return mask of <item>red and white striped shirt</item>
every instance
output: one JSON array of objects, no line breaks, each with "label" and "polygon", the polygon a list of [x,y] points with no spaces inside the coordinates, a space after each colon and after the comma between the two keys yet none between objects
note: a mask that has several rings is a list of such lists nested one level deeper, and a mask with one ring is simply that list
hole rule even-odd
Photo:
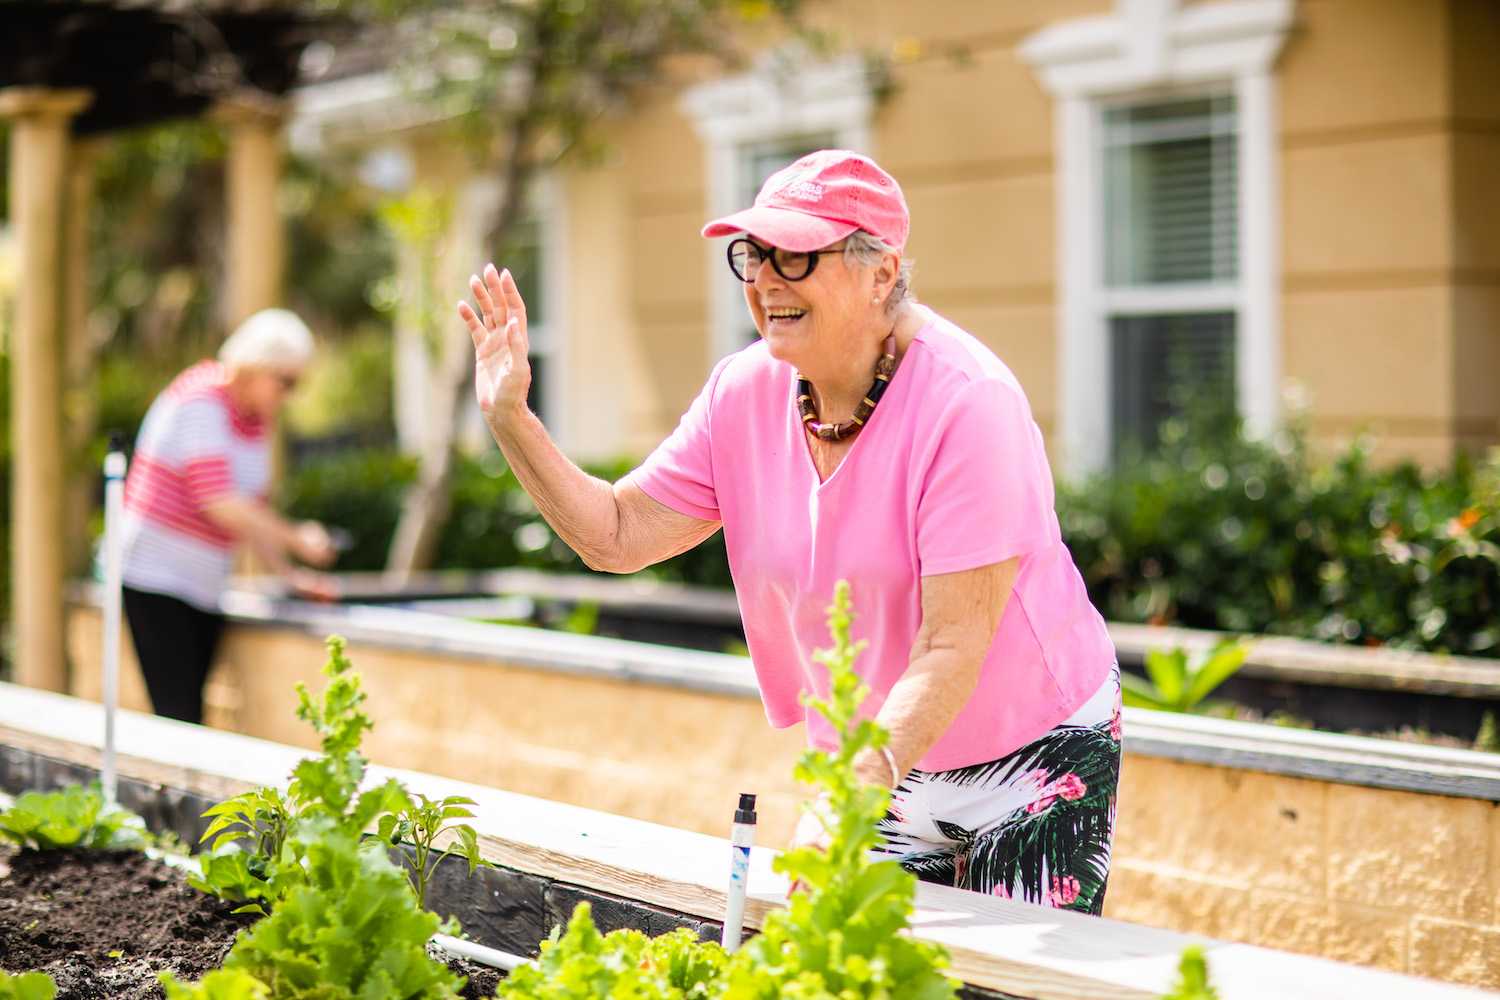
[{"label": "red and white striped shirt", "polygon": [[204,509],[234,497],[263,500],[270,486],[271,438],[266,422],[237,408],[229,394],[221,364],[206,360],[182,372],[153,403],[142,424],[125,487],[123,581],[134,589],[173,596],[208,611],[216,611],[234,563],[235,537],[205,517]]}]

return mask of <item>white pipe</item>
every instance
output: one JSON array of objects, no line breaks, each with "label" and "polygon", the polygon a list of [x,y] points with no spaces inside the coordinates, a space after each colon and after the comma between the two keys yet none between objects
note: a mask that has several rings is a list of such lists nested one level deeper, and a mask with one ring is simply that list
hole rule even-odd
[{"label": "white pipe", "polygon": [[117,777],[115,761],[115,719],[117,707],[120,647],[122,568],[120,532],[123,507],[124,480],[127,469],[127,461],[123,451],[112,446],[104,461],[105,494],[103,628],[103,695],[105,730],[101,774],[103,794],[107,805],[117,804]]},{"label": "white pipe", "polygon": [[524,964],[534,964],[532,960],[519,956],[442,934],[434,934],[430,940],[443,951],[509,972]]}]

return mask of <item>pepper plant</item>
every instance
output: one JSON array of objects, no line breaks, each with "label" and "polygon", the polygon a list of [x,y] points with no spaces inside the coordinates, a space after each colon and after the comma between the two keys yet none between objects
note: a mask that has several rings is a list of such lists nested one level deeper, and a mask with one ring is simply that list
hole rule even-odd
[{"label": "pepper plant", "polygon": [[[475,804],[474,800],[463,796],[449,796],[439,800],[431,800],[419,793],[404,792],[395,810],[381,817],[378,824],[379,838],[398,848],[409,844],[412,848],[412,862],[407,875],[420,908],[426,909],[425,895],[433,868],[445,857],[456,854],[467,858],[470,877],[478,866],[495,866],[478,855],[477,834],[470,825],[462,824],[450,827],[449,821],[460,818],[472,818],[474,814],[466,807]],[[450,828],[457,840],[433,857],[439,835]]]},{"label": "pepper plant", "polygon": [[[291,889],[308,884],[308,848],[336,831],[366,850],[407,841],[417,845],[424,863],[411,884],[425,903],[426,859],[436,838],[454,817],[473,815],[460,807],[469,801],[452,797],[431,805],[422,795],[418,804],[395,778],[361,792],[369,761],[360,750],[363,735],[375,724],[362,708],[367,696],[345,653],[345,641],[337,635],[328,638],[329,660],[322,671],[330,680],[323,695],[315,697],[300,681],[298,716],[320,733],[322,756],[303,759],[294,769],[288,790],[257,788],[220,804],[203,813],[213,820],[201,840],[213,840],[212,850],[201,858],[202,877],[190,880],[195,887],[223,898],[247,901],[242,911],[262,912]],[[469,860],[471,870],[479,863],[476,834],[467,824],[453,828],[459,841],[441,854],[460,854]],[[361,840],[362,833],[374,826],[380,836]]]}]

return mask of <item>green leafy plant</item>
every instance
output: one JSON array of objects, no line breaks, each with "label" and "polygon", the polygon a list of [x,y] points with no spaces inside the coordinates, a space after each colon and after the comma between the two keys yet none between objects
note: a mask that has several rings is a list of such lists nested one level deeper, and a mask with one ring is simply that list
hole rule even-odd
[{"label": "green leafy plant", "polygon": [[498,988],[497,997],[531,1000],[592,1000],[603,997],[673,1000],[708,1000],[722,995],[723,973],[728,954],[717,944],[698,941],[688,930],[680,929],[653,939],[635,930],[618,930],[603,936],[592,921],[590,905],[585,901],[578,904],[564,934],[543,943],[537,963],[518,967]]},{"label": "green leafy plant", "polygon": [[[435,837],[451,819],[472,815],[464,806],[472,801],[455,797],[436,802],[410,795],[394,780],[360,792],[368,763],[359,746],[373,723],[362,707],[366,698],[345,654],[342,638],[329,637],[328,687],[316,698],[300,683],[298,715],[319,731],[323,756],[299,761],[287,792],[259,788],[207,811],[214,819],[204,837],[215,841],[195,885],[215,894],[253,900],[245,909],[270,910],[269,915],[240,935],[225,962],[223,976],[190,988],[164,978],[169,997],[198,1000],[364,1000],[399,997],[414,1000],[444,1000],[455,996],[463,981],[428,956],[425,945],[442,921],[422,908],[405,875],[381,849],[403,834],[431,851]],[[466,826],[456,833],[471,859],[471,871],[477,860],[476,835]],[[381,835],[363,836],[375,824]],[[246,850],[236,840],[250,841]]]},{"label": "green leafy plant", "polygon": [[884,788],[860,783],[852,761],[862,750],[883,746],[889,734],[857,711],[869,691],[852,666],[863,645],[850,641],[851,616],[847,582],[840,581],[827,619],[835,647],[813,654],[830,672],[830,695],[824,700],[803,696],[840,733],[839,751],[807,750],[798,761],[795,776],[821,790],[809,806],[830,835],[829,848],[802,847],[782,855],[774,866],[803,888],[793,894],[786,909],[769,913],[760,933],[737,952],[730,967],[727,996],[735,998],[825,997],[846,1000],[863,997],[933,1000],[955,996],[956,983],[940,972],[949,963],[944,948],[905,935],[914,904],[916,879],[893,861],[871,862],[869,852],[877,840],[876,822],[884,815],[890,794]]},{"label": "green leafy plant", "polygon": [[858,709],[868,691],[852,667],[861,646],[851,642],[848,585],[840,582],[828,618],[835,648],[814,654],[830,671],[830,695],[826,700],[808,699],[808,703],[827,718],[841,737],[838,751],[809,750],[800,757],[795,774],[820,791],[810,806],[830,836],[828,848],[804,847],[780,856],[775,867],[799,884],[786,909],[770,912],[760,933],[731,956],[715,944],[698,942],[683,930],[650,942],[635,931],[597,932],[586,904],[580,904],[562,937],[544,943],[535,967],[518,969],[500,988],[498,997],[534,1000],[579,1000],[603,996],[649,1000],[770,1000],[793,996],[805,1000],[948,1000],[958,985],[940,972],[949,962],[941,946],[906,935],[914,903],[915,879],[892,861],[873,862],[868,858],[890,795],[883,787],[862,785],[852,763],[862,750],[883,746],[889,735],[871,719],[860,719]]},{"label": "green leafy plant", "polygon": [[169,973],[161,973],[159,978],[163,986],[168,1000],[270,1000],[270,991],[267,985],[241,969],[216,969],[208,972],[198,982],[191,984],[181,984]]},{"label": "green leafy plant", "polygon": [[1225,638],[1201,655],[1191,657],[1185,649],[1179,647],[1169,652],[1149,649],[1145,657],[1146,677],[1122,671],[1121,678],[1123,703],[1129,706],[1184,713],[1206,705],[1204,699],[1241,667],[1252,644],[1240,639]]},{"label": "green leafy plant", "polygon": [[[412,846],[412,856],[408,876],[419,907],[426,909],[426,890],[433,869],[445,856],[456,855],[466,858],[470,877],[479,866],[495,867],[479,856],[476,832],[467,824],[450,825],[451,820],[474,817],[467,806],[474,804],[474,800],[461,796],[449,796],[439,801],[431,800],[419,793],[406,792],[401,795],[395,811],[380,817],[378,828],[380,838],[395,847]],[[457,839],[433,858],[438,837],[446,831]]]},{"label": "green leafy plant", "polygon": [[403,875],[382,853],[360,849],[357,837],[322,817],[323,835],[307,843],[307,883],[290,888],[267,917],[240,934],[224,965],[226,972],[241,971],[269,987],[269,995],[280,1000],[357,1000],[393,997],[430,1000],[455,997],[463,981],[427,955],[425,944],[441,923],[438,917],[419,909]]},{"label": "green leafy plant", "polygon": [[0,1000],[53,1000],[57,991],[56,982],[48,975],[41,972],[35,972],[12,975],[0,969]]},{"label": "green leafy plant", "polygon": [[293,769],[293,781],[286,791],[268,788],[255,789],[218,804],[203,814],[213,818],[201,841],[213,841],[211,851],[201,856],[202,875],[189,881],[197,888],[223,898],[248,901],[241,911],[265,912],[264,905],[306,881],[306,845],[331,828],[345,830],[356,838],[385,812],[410,802],[404,791],[394,779],[361,793],[359,789],[369,760],[359,751],[363,735],[374,723],[361,709],[366,697],[345,653],[345,641],[339,636],[328,637],[329,660],[322,671],[330,680],[322,696],[314,697],[300,681],[298,715],[320,733],[323,756],[304,759]]},{"label": "green leafy plant", "polygon": [[143,849],[146,845],[146,828],[141,817],[124,808],[107,808],[100,784],[87,786],[77,785],[49,793],[27,792],[19,796],[10,807],[0,814],[0,836],[28,849],[47,850],[70,848],[95,849]]},{"label": "green leafy plant", "polygon": [[1206,960],[1202,949],[1197,946],[1189,946],[1184,949],[1180,963],[1178,978],[1172,990],[1163,996],[1162,1000],[1217,1000],[1218,996],[1217,990],[1210,984]]}]

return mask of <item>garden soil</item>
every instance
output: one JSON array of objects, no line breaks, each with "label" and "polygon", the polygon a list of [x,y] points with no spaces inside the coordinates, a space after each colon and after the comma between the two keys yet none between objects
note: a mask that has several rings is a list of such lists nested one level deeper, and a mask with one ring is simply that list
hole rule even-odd
[{"label": "garden soil", "polygon": [[[255,915],[231,913],[235,906],[190,888],[182,871],[134,851],[14,851],[0,846],[0,969],[10,972],[44,971],[58,983],[57,1000],[142,1000],[165,997],[157,975],[168,970],[180,980],[192,982],[222,963],[238,931],[254,922]],[[494,970],[455,959],[449,964],[455,973],[470,977],[463,997],[492,997],[498,978]]]}]

